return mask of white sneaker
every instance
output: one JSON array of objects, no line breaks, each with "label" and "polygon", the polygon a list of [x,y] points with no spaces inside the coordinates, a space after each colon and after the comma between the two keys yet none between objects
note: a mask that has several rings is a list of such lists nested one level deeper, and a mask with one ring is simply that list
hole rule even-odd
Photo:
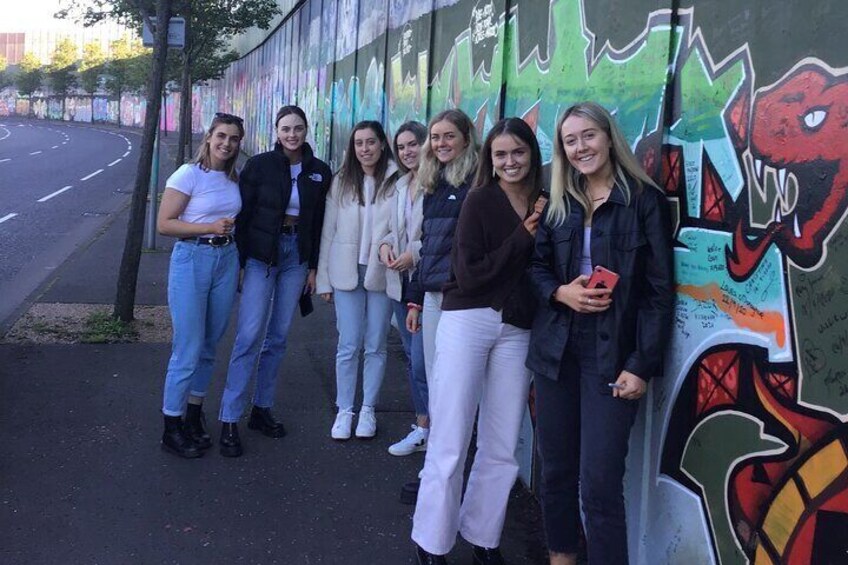
[{"label": "white sneaker", "polygon": [[334,425],[331,430],[331,437],[335,440],[348,440],[351,436],[352,423],[354,414],[351,410],[342,410],[340,409],[335,419]]},{"label": "white sneaker", "polygon": [[375,437],[377,429],[377,424],[374,409],[373,407],[363,405],[360,411],[358,422],[355,432],[356,438],[367,439]]},{"label": "white sneaker", "polygon": [[429,433],[429,429],[420,427],[416,425],[411,425],[412,431],[404,438],[398,442],[392,445],[388,449],[389,453],[396,456],[405,456],[417,452],[426,451]]}]

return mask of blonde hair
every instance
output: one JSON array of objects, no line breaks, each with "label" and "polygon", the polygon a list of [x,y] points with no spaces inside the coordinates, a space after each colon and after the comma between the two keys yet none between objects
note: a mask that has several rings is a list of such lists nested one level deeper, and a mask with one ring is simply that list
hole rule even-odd
[{"label": "blonde hair", "polygon": [[561,225],[570,211],[570,203],[566,195],[573,197],[583,208],[587,215],[592,211],[592,204],[586,192],[585,179],[581,173],[572,166],[566,155],[561,134],[562,126],[568,117],[577,116],[590,120],[606,133],[611,142],[610,161],[613,169],[614,185],[622,194],[629,206],[631,195],[628,178],[632,178],[636,183],[637,194],[646,184],[659,190],[659,188],[643,169],[611,115],[605,108],[594,102],[582,102],[572,106],[566,110],[557,122],[554,149],[551,165],[551,177],[550,198],[546,220],[552,226]]},{"label": "blonde hair", "polygon": [[[211,166],[210,143],[212,134],[219,125],[235,125],[239,131],[240,141],[244,138],[245,133],[242,119],[236,116],[230,114],[218,113],[213,119],[202,141],[192,162],[198,164],[202,170],[209,172]],[[224,171],[229,179],[234,182],[238,182],[238,172],[236,167],[236,163],[240,152],[236,151],[234,156],[226,161],[224,167]]]},{"label": "blonde hair", "polygon": [[426,194],[432,194],[435,190],[441,173],[447,182],[454,187],[462,186],[476,170],[478,157],[479,145],[476,131],[473,123],[465,113],[457,109],[450,109],[439,113],[430,120],[427,130],[429,134],[435,124],[443,121],[447,121],[454,125],[467,142],[465,150],[448,164],[444,165],[438,160],[434,153],[428,136],[423,148],[417,175],[421,186]]}]

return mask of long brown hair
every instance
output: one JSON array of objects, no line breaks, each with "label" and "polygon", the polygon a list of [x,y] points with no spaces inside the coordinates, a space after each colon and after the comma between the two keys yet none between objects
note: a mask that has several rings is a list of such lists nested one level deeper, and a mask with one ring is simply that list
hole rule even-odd
[{"label": "long brown hair", "polygon": [[372,200],[373,202],[386,197],[391,183],[385,183],[387,170],[392,159],[392,152],[382,125],[378,121],[365,120],[356,124],[351,132],[347,149],[342,166],[338,174],[340,186],[338,196],[340,202],[349,197],[360,205],[364,205],[364,184],[365,174],[355,154],[355,135],[358,131],[369,129],[375,133],[382,148],[381,156],[376,165],[374,174],[375,190]]},{"label": "long brown hair", "polygon": [[497,122],[489,132],[480,151],[479,163],[473,186],[477,188],[486,186],[496,179],[493,168],[493,162],[491,153],[493,141],[501,135],[510,135],[529,146],[531,156],[530,169],[524,183],[531,186],[532,190],[528,198],[528,202],[534,202],[543,188],[543,174],[541,154],[536,136],[528,124],[521,118],[513,117],[503,119]]},{"label": "long brown hair", "polygon": [[[211,137],[215,129],[220,125],[236,125],[239,131],[240,141],[244,138],[245,131],[242,118],[230,114],[222,113],[217,113],[213,119],[202,141],[192,162],[197,164],[205,171],[209,171],[211,167],[210,142]],[[238,182],[238,173],[236,167],[236,163],[239,156],[239,151],[236,151],[234,155],[224,163],[224,171],[228,178],[234,182]]]}]

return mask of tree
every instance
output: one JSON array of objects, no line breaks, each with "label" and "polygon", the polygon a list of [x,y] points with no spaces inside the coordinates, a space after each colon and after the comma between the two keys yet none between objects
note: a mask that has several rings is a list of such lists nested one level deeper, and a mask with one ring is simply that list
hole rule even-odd
[{"label": "tree", "polygon": [[125,92],[133,92],[141,90],[145,84],[150,74],[151,62],[150,50],[142,46],[139,39],[125,36],[111,43],[111,55],[106,64],[106,73],[105,87],[108,92],[119,98]]},{"label": "tree", "polygon": [[66,37],[59,40],[55,48],[51,58],[51,62],[47,69],[47,75],[54,94],[67,95],[77,82],[76,70],[77,52],[76,46],[72,39]]},{"label": "tree", "polygon": [[106,69],[106,56],[98,41],[93,41],[84,45],[83,50],[83,56],[79,67],[80,81],[81,87],[88,93],[93,95],[99,90],[101,79]]},{"label": "tree", "polygon": [[[145,211],[147,203],[155,138],[159,125],[159,117],[161,106],[161,94],[164,84],[164,74],[167,55],[167,44],[168,22],[172,14],[172,0],[156,0],[155,10],[156,18],[156,29],[153,56],[153,64],[147,91],[146,115],[130,215],[121,264],[119,269],[117,289],[113,315],[126,323],[133,319],[138,272],[141,256]],[[142,4],[142,15],[146,18],[151,17],[151,11]]]},{"label": "tree", "polygon": [[44,76],[41,62],[36,55],[31,53],[25,53],[19,65],[19,71],[16,77],[16,83],[19,92],[25,96],[32,96],[33,93],[41,88]]},{"label": "tree", "polygon": [[228,66],[239,57],[238,53],[229,49],[229,39],[253,26],[267,30],[273,17],[280,13],[276,0],[184,0],[179,12],[186,20],[186,32],[185,45],[181,53],[182,72],[181,76],[180,141],[177,148],[176,165],[180,165],[185,161],[186,149],[190,150],[192,126],[191,89],[193,84],[221,77]]},{"label": "tree", "polygon": [[12,85],[13,83],[13,79],[11,74],[8,70],[8,66],[7,59],[0,53],[0,90]]},{"label": "tree", "polygon": [[[77,0],[63,0],[71,3],[69,8],[58,11],[57,17],[74,18],[86,25],[92,25],[107,18],[122,23],[132,23],[140,17],[140,21],[149,21],[155,16],[155,35],[153,53],[146,88],[147,95],[145,120],[127,231],[119,272],[113,316],[127,323],[133,319],[136,289],[141,253],[145,214],[147,203],[155,138],[157,133],[168,50],[167,45],[168,23],[173,13],[173,0],[90,0],[86,4]],[[121,76],[125,79],[133,75],[131,69]],[[110,64],[110,74],[117,71]],[[119,74],[125,69],[116,69]],[[116,84],[113,75],[112,86]],[[128,83],[121,81],[124,87]]]}]

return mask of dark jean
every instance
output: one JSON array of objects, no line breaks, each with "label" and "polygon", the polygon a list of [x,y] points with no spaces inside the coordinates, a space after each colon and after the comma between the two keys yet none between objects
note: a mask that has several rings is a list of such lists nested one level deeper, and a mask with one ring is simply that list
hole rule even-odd
[{"label": "dark jean", "polygon": [[589,314],[575,317],[557,381],[537,375],[535,379],[538,448],[542,464],[541,496],[545,530],[549,552],[577,553],[580,516],[578,501],[582,502],[590,565],[628,565],[628,552],[623,491],[623,480],[630,433],[639,403],[613,397],[608,383],[616,381],[617,375],[599,374],[595,343],[595,318]]}]

